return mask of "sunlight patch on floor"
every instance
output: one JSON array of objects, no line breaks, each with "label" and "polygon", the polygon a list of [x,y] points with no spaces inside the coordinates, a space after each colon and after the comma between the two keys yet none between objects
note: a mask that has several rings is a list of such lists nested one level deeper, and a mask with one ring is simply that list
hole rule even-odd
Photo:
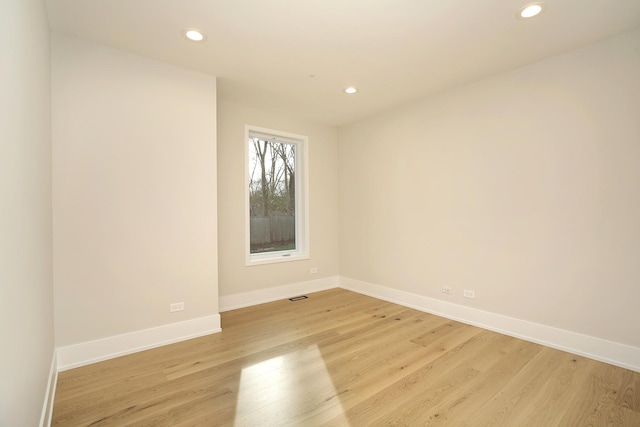
[{"label": "sunlight patch on floor", "polygon": [[331,378],[318,347],[314,345],[243,368],[241,374],[236,409],[235,426],[270,426],[292,424],[316,425],[341,416],[343,409]]}]

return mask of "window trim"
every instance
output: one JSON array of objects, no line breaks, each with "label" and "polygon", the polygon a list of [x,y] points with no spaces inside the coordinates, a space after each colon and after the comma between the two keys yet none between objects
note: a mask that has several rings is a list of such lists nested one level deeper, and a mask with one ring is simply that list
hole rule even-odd
[{"label": "window trim", "polygon": [[[308,157],[309,145],[307,136],[288,132],[251,125],[245,125],[244,146],[245,154],[244,158],[245,212],[245,266],[251,266],[310,259],[309,230],[309,174]],[[282,138],[284,142],[296,144],[296,165],[295,172],[296,186],[295,190],[296,194],[296,249],[292,250],[254,254],[250,254],[250,204],[249,181],[249,137],[251,133],[255,133]]]}]

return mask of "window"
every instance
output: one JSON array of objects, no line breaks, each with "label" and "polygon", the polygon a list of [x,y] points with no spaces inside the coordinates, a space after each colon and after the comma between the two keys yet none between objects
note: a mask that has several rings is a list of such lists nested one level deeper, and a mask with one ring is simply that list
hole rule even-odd
[{"label": "window", "polygon": [[246,253],[247,265],[251,265],[305,259],[309,257],[308,244],[307,162],[306,154],[308,137],[304,136],[251,126],[246,126],[246,163]]}]

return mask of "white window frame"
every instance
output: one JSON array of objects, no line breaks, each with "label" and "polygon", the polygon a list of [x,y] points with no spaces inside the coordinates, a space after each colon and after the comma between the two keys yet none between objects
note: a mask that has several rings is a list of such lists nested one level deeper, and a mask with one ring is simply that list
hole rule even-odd
[{"label": "white window frame", "polygon": [[[308,136],[250,125],[245,125],[245,136],[244,140],[245,152],[245,266],[250,266],[309,259],[310,255],[309,246],[309,228],[308,153]],[[255,254],[250,254],[250,203],[249,180],[249,140],[250,134],[261,134],[272,137],[287,143],[296,144],[295,191],[296,250],[291,250],[270,252]]]}]

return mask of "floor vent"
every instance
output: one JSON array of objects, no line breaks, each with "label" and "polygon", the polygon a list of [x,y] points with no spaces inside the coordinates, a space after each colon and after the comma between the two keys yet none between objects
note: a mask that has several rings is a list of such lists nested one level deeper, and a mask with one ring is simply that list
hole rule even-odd
[{"label": "floor vent", "polygon": [[293,302],[301,300],[306,299],[309,297],[305,295],[301,296],[299,296],[291,298],[288,299]]}]

